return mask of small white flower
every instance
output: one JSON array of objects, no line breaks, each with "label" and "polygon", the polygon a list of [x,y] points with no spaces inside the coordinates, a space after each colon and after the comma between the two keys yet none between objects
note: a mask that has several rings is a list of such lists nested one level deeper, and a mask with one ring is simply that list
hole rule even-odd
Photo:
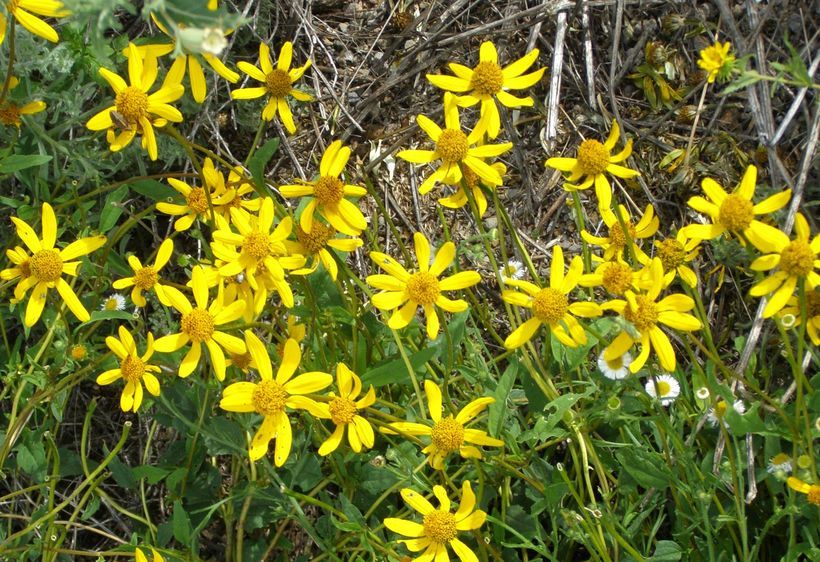
[{"label": "small white flower", "polygon": [[[728,427],[724,419],[726,413],[728,408],[728,403],[724,400],[720,398],[714,407],[710,408],[707,414],[707,419],[712,427],[716,427],[720,422],[724,427]],[[739,414],[745,413],[745,405],[742,400],[735,400],[731,407]]]},{"label": "small white flower", "polygon": [[113,293],[105,299],[101,305],[100,309],[104,311],[121,311],[125,309],[126,301],[123,295],[117,293]]},{"label": "small white flower", "polygon": [[629,375],[629,367],[632,361],[632,357],[630,353],[626,352],[621,356],[609,361],[604,358],[604,354],[602,351],[598,358],[598,367],[603,376],[611,380],[621,380],[625,378]]},{"label": "small white flower", "polygon": [[200,48],[202,52],[216,56],[220,55],[227,45],[227,40],[224,31],[219,28],[204,28],[202,40]]},{"label": "small white flower", "polygon": [[701,387],[697,389],[695,394],[697,398],[704,401],[708,399],[710,395],[709,389],[705,387]]},{"label": "small white flower", "polygon": [[780,319],[781,323],[784,328],[788,329],[792,327],[796,324],[796,319],[795,315],[786,313],[782,315]]},{"label": "small white flower", "polygon": [[517,260],[509,260],[506,264],[499,268],[499,274],[503,282],[511,279],[518,280],[523,279],[526,274],[526,271],[522,262]]},{"label": "small white flower", "polygon": [[661,375],[657,377],[650,377],[644,386],[648,395],[659,400],[662,406],[667,406],[673,403],[680,393],[680,386],[676,379],[670,375]]},{"label": "small white flower", "polygon": [[782,472],[786,474],[790,473],[792,470],[792,460],[790,456],[784,453],[779,453],[770,459],[768,464],[767,471],[768,473],[773,474],[777,472]]}]

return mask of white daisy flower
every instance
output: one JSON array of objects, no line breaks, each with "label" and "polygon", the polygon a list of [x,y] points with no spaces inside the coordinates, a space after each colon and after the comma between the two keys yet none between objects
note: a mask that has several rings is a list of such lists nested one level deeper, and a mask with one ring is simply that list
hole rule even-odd
[{"label": "white daisy flower", "polygon": [[[724,427],[728,427],[724,419],[726,413],[728,408],[728,404],[724,399],[719,399],[715,406],[709,409],[707,415],[707,419],[712,427],[716,427],[720,422]],[[742,400],[735,400],[731,407],[739,414],[745,413],[745,405]]]},{"label": "white daisy flower", "polygon": [[662,406],[667,406],[673,403],[680,393],[680,386],[676,379],[670,375],[661,375],[657,377],[650,377],[644,386],[648,395],[659,400]]},{"label": "white daisy flower", "polygon": [[502,280],[505,281],[512,279],[519,280],[525,277],[526,271],[522,262],[517,260],[509,260],[506,264],[499,268],[499,274]]},{"label": "white daisy flower", "polygon": [[790,456],[784,453],[779,453],[770,459],[767,468],[767,472],[771,474],[782,472],[785,474],[789,474],[792,470],[792,460]]},{"label": "white daisy flower", "polygon": [[695,394],[698,399],[706,401],[710,396],[710,393],[708,388],[704,387],[701,387],[696,390]]},{"label": "white daisy flower", "polygon": [[101,305],[100,309],[104,311],[121,311],[125,309],[126,301],[124,296],[118,293],[113,293],[106,298]]},{"label": "white daisy flower", "polygon": [[611,380],[621,380],[625,378],[629,375],[629,367],[632,361],[632,357],[630,353],[626,352],[621,356],[609,361],[604,358],[604,354],[602,351],[598,358],[597,365],[603,376]]}]

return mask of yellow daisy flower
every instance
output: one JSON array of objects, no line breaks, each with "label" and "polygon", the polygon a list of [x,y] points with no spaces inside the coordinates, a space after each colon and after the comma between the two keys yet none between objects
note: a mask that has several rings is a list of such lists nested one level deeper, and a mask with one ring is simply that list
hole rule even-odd
[{"label": "yellow daisy flower", "polygon": [[[264,307],[268,293],[267,291],[256,291],[251,287],[247,276],[243,273],[223,277],[218,270],[226,263],[222,260],[216,259],[213,265],[205,265],[206,281],[208,288],[218,287],[223,293],[223,304],[227,305],[237,300],[245,301],[245,309],[241,318],[247,323],[252,323],[261,313]],[[192,281],[188,280],[187,286],[192,287]]]},{"label": "yellow daisy flower", "polygon": [[[135,558],[136,562],[149,562],[146,556],[140,548],[135,548]],[[165,562],[164,557],[157,551],[153,548],[150,548],[152,554],[152,558],[151,562]]]},{"label": "yellow daisy flower", "polygon": [[387,323],[390,328],[396,330],[406,327],[413,319],[419,306],[423,308],[426,319],[427,336],[433,340],[439,332],[440,324],[435,305],[449,312],[460,312],[468,309],[468,303],[462,299],[452,300],[443,296],[441,291],[450,291],[462,289],[475,285],[481,280],[479,273],[474,271],[463,271],[440,280],[439,277],[455,258],[455,245],[451,242],[444,243],[436,253],[432,261],[429,243],[422,233],[416,232],[414,236],[415,251],[418,264],[418,271],[410,273],[394,259],[381,252],[370,252],[370,258],[388,274],[369,275],[365,282],[382,291],[372,296],[372,305],[382,310],[395,310]]},{"label": "yellow daisy flower", "polygon": [[241,61],[237,64],[238,68],[255,80],[262,82],[264,86],[235,89],[231,93],[232,99],[254,99],[268,95],[269,100],[262,112],[262,120],[271,121],[278,113],[286,129],[290,134],[294,134],[296,130],[292,114],[285,97],[290,96],[299,101],[308,102],[314,99],[311,95],[293,88],[293,83],[300,79],[311,64],[309,58],[303,66],[291,69],[293,49],[292,43],[288,41],[281,48],[276,68],[273,67],[269,46],[261,42],[259,48],[259,60],[261,69],[245,61]]},{"label": "yellow daisy flower", "polygon": [[352,236],[357,236],[368,227],[365,217],[356,205],[349,201],[345,197],[360,197],[367,194],[366,188],[357,185],[345,184],[339,177],[348,161],[351,152],[349,147],[343,146],[341,141],[336,140],[325,150],[320,163],[319,177],[316,181],[299,185],[284,185],[279,188],[283,197],[311,197],[300,215],[300,225],[305,232],[311,232],[317,210],[337,231]]},{"label": "yellow daisy flower", "polygon": [[699,67],[707,73],[707,79],[708,83],[714,83],[717,77],[724,72],[726,68],[730,68],[735,59],[734,55],[728,54],[731,47],[730,41],[722,44],[717,40],[714,45],[708,46],[700,51],[700,57],[697,63]]},{"label": "yellow daisy flower", "polygon": [[625,206],[619,205],[617,209],[624,224],[627,228],[628,237],[624,233],[621,223],[615,213],[608,207],[600,210],[603,221],[608,228],[608,236],[604,237],[594,236],[584,229],[581,233],[582,237],[587,243],[599,246],[604,249],[604,259],[609,260],[622,256],[628,242],[637,247],[638,240],[653,236],[659,228],[659,220],[654,214],[654,209],[650,203],[639,222],[633,225],[632,219]]},{"label": "yellow daisy flower", "polygon": [[[806,326],[810,339],[814,345],[820,346],[820,286],[814,289],[806,292],[807,308],[807,314],[808,322]],[[802,316],[801,307],[798,296],[794,295],[788,300],[785,307],[780,311],[779,316],[782,323],[787,327],[794,327],[800,325]]]},{"label": "yellow daisy flower", "polygon": [[23,282],[32,276],[30,264],[31,257],[25,249],[20,246],[15,246],[14,248],[6,250],[6,255],[12,263],[14,267],[0,271],[0,279],[7,281],[18,280],[14,290],[14,296],[10,303],[15,304],[21,300],[25,296],[26,286]]},{"label": "yellow daisy flower", "polygon": [[742,179],[735,192],[729,194],[715,181],[710,178],[705,178],[701,185],[708,199],[698,196],[689,199],[688,205],[697,211],[705,214],[712,220],[712,224],[696,224],[688,225],[681,229],[684,237],[705,240],[711,240],[728,231],[741,237],[741,241],[748,240],[760,251],[766,253],[773,253],[778,251],[774,241],[782,238],[782,234],[778,229],[757,220],[753,217],[775,212],[785,206],[791,198],[791,190],[787,189],[771,196],[756,205],[752,203],[756,184],[757,168],[751,164],[746,170]]},{"label": "yellow daisy flower", "polygon": [[[33,288],[25,310],[24,323],[27,327],[33,326],[39,319],[45,304],[48,288],[55,288],[72,313],[82,322],[90,320],[90,315],[66,280],[62,278],[63,273],[72,277],[77,275],[80,262],[72,260],[90,253],[104,245],[107,239],[104,235],[82,238],[61,249],[55,248],[57,236],[57,220],[53,209],[48,202],[42,204],[42,238],[38,237],[32,227],[18,217],[11,217],[18,235],[24,244],[32,253],[25,266],[25,258],[15,267],[0,274],[4,278],[20,278],[14,292],[16,299],[21,299],[29,290]],[[29,275],[25,275],[27,266]],[[22,257],[18,252],[15,257]]]},{"label": "yellow daisy flower", "polygon": [[412,552],[425,552],[412,560],[419,562],[449,562],[448,544],[462,562],[477,562],[478,558],[470,548],[458,538],[459,531],[473,531],[481,527],[485,521],[487,515],[484,511],[475,509],[476,499],[469,481],[464,481],[459,509],[455,513],[451,513],[451,502],[444,487],[437,485],[433,486],[433,493],[440,503],[439,509],[435,509],[431,503],[420,494],[409,488],[401,489],[401,496],[407,504],[423,516],[422,524],[398,518],[385,518],[384,525],[393,532],[412,538],[399,540]]},{"label": "yellow daisy flower", "polygon": [[364,244],[360,238],[337,238],[335,229],[331,226],[320,223],[314,221],[311,232],[305,232],[298,224],[296,234],[297,242],[285,242],[294,249],[290,252],[312,258],[312,262],[307,268],[294,271],[294,274],[305,274],[315,272],[320,262],[334,281],[338,278],[338,266],[335,259],[330,250],[336,250],[342,252],[351,252]]},{"label": "yellow daisy flower", "polygon": [[[451,195],[438,199],[438,203],[447,208],[458,209],[468,204],[468,197],[464,187],[469,188],[476,203],[480,217],[482,218],[488,206],[487,199],[482,188],[486,188],[492,191],[503,186],[489,184],[482,181],[472,169],[468,167],[462,167],[462,180],[453,184],[457,191]],[[495,162],[489,165],[495,169],[499,176],[503,178],[507,170],[506,166],[501,162]],[[479,147],[482,143],[479,140]]]},{"label": "yellow daisy flower", "polygon": [[273,228],[275,217],[273,200],[267,196],[262,203],[258,217],[248,216],[232,208],[231,212],[232,220],[239,233],[232,231],[228,223],[220,218],[216,221],[218,227],[213,234],[214,242],[210,245],[215,256],[226,263],[219,268],[220,275],[227,277],[244,273],[253,291],[265,293],[263,300],[267,300],[267,292],[271,286],[277,291],[286,307],[291,308],[294,304],[293,292],[285,277],[285,271],[301,268],[307,262],[304,256],[290,253],[285,242],[292,230],[292,219],[286,216]]},{"label": "yellow daisy flower", "polygon": [[[223,181],[221,172],[219,175],[220,179],[217,183],[215,196],[212,202],[215,212],[221,215],[227,220],[231,220],[230,209],[235,207],[247,217],[252,213],[258,213],[262,203],[262,198],[258,197],[253,186],[247,179],[241,167],[237,165],[229,171],[227,181]],[[205,165],[207,166],[209,158],[206,158]],[[245,197],[252,194],[251,198]]]},{"label": "yellow daisy flower", "polygon": [[127,260],[134,273],[133,277],[116,280],[112,284],[113,288],[119,290],[132,287],[131,300],[136,306],[145,307],[147,302],[141,292],[154,290],[159,301],[165,306],[171,306],[171,302],[168,296],[168,291],[179,291],[173,287],[162,285],[159,278],[159,272],[171,258],[174,248],[172,239],[165,239],[161,244],[157,252],[154,264],[143,266],[138,257],[129,254]]},{"label": "yellow daisy flower", "polygon": [[359,412],[375,403],[376,397],[372,384],[363,398],[357,399],[362,389],[361,379],[343,363],[338,363],[336,373],[336,379],[339,393],[337,397],[332,391],[329,395],[330,403],[318,403],[317,406],[321,413],[318,417],[325,419],[331,419],[336,426],[335,430],[321,445],[318,452],[320,456],[325,456],[336,450],[340,444],[347,428],[348,441],[352,450],[357,453],[361,452],[363,448],[372,448],[374,443],[374,433],[371,425]]},{"label": "yellow daisy flower", "polygon": [[580,256],[573,257],[565,276],[563,251],[560,246],[554,246],[548,287],[543,288],[524,280],[509,279],[505,281],[507,285],[524,291],[508,290],[502,291],[502,299],[508,303],[531,309],[533,316],[522,324],[505,339],[505,346],[509,349],[518,348],[530,340],[541,325],[545,325],[560,342],[569,347],[576,347],[587,342],[585,330],[574,316],[589,317],[601,316],[602,310],[598,305],[592,302],[570,302],[567,296],[579,283],[583,269],[583,262]]},{"label": "yellow daisy flower", "polygon": [[[617,257],[611,261],[601,261],[593,273],[584,274],[579,277],[578,285],[585,287],[603,287],[613,296],[621,297],[630,292],[648,288],[646,277],[642,270],[636,271],[621,258]],[[593,260],[601,258],[593,255]]]},{"label": "yellow daisy flower", "polygon": [[521,58],[503,68],[499,66],[497,50],[491,41],[481,43],[478,64],[474,69],[455,63],[449,63],[450,68],[456,76],[436,75],[427,74],[427,79],[436,87],[458,93],[468,93],[458,97],[459,106],[469,107],[481,101],[481,118],[486,119],[488,137],[494,140],[499,134],[501,126],[496,100],[506,107],[515,108],[534,105],[531,97],[520,98],[512,95],[506,90],[519,90],[531,87],[541,79],[546,69],[542,68],[528,74],[524,74],[538,58],[539,50],[534,49]]},{"label": "yellow daisy flower", "polygon": [[197,219],[208,220],[211,207],[216,213],[216,205],[217,197],[225,192],[224,176],[214,168],[213,160],[206,158],[204,162],[201,175],[203,182],[202,186],[193,187],[175,178],[168,178],[169,185],[186,198],[184,205],[164,202],[158,202],[156,206],[157,210],[165,214],[179,217],[174,224],[175,231],[179,232],[188,230]]},{"label": "yellow daisy flower", "polygon": [[249,382],[236,382],[225,388],[220,404],[221,409],[233,412],[255,412],[263,416],[263,421],[253,438],[249,450],[250,460],[255,461],[266,455],[270,441],[275,438],[274,463],[278,468],[285,463],[290,453],[292,442],[292,430],[286,410],[305,409],[315,415],[322,414],[317,403],[304,395],[320,391],[332,383],[332,375],[320,372],[310,372],[292,378],[301,360],[301,352],[296,341],[291,339],[287,340],[282,361],[274,379],[271,362],[265,345],[248,329],[245,334],[248,345],[248,351],[256,362],[261,381],[257,383]]},{"label": "yellow daisy flower", "polygon": [[146,350],[142,357],[138,355],[136,344],[132,334],[121,324],[118,329],[119,339],[109,335],[105,340],[108,347],[120,360],[120,368],[108,370],[99,375],[96,380],[97,384],[104,386],[122,378],[126,383],[121,395],[120,404],[122,410],[137,412],[143,400],[143,383],[150,394],[158,397],[160,393],[160,383],[153,373],[161,371],[160,367],[147,364],[154,352],[154,340],[152,332],[148,332]]},{"label": "yellow daisy flower", "polygon": [[[654,240],[655,254],[661,261],[664,273],[663,286],[667,287],[672,283],[677,274],[685,284],[692,288],[697,287],[698,282],[697,275],[687,264],[697,257],[701,240],[697,239],[689,239],[679,230],[674,238],[667,238],[661,241]],[[648,267],[653,259],[636,247],[636,255],[641,264]]]},{"label": "yellow daisy flower", "polygon": [[[13,15],[15,20],[27,30],[33,34],[55,43],[59,41],[59,36],[53,27],[37,16],[60,18],[71,15],[70,11],[64,8],[63,2],[55,0],[13,0],[6,4],[7,10]],[[4,42],[7,25],[6,18],[0,13],[0,44]]]},{"label": "yellow daisy flower", "polygon": [[816,484],[809,484],[795,477],[789,477],[787,480],[788,486],[799,493],[806,494],[809,503],[820,506],[820,485]]},{"label": "yellow daisy flower", "polygon": [[[47,108],[44,101],[36,101],[30,102],[22,106],[20,106],[10,100],[6,99],[0,103],[0,124],[8,126],[15,126],[19,129],[22,123],[21,116],[35,114],[43,111]],[[9,85],[9,90],[13,89],[19,84],[19,80],[12,75]]]},{"label": "yellow daisy flower", "polygon": [[640,353],[629,366],[630,372],[635,373],[641,369],[648,358],[651,348],[654,348],[662,369],[668,372],[674,372],[676,364],[675,352],[667,335],[660,329],[659,324],[683,331],[694,331],[702,328],[701,321],[686,312],[694,309],[694,300],[688,296],[680,294],[669,295],[655,303],[663,286],[663,266],[657,256],[650,266],[651,285],[645,294],[625,293],[626,300],[615,300],[605,303],[601,308],[616,311],[631,324],[630,329],[621,331],[605,350],[603,356],[608,362],[623,355],[637,342],[641,345]]},{"label": "yellow daisy flower", "polygon": [[[144,64],[134,44],[129,43],[128,74],[130,85],[120,76],[105,68],[100,68],[99,73],[110,85],[116,93],[115,103],[93,116],[85,125],[92,131],[108,130],[107,138],[111,151],[116,152],[127,146],[138,133],[142,135],[142,147],[147,150],[151,160],[157,160],[157,144],[153,127],[163,127],[168,121],[180,123],[183,119],[181,112],[168,103],[178,100],[184,93],[183,85],[167,79],[155,93],[147,94],[157,79],[157,64]],[[117,120],[116,124],[112,117],[112,111]]]},{"label": "yellow daisy flower", "polygon": [[610,154],[619,139],[620,129],[617,122],[613,120],[611,131],[607,139],[603,144],[597,140],[591,139],[584,140],[578,148],[577,158],[557,157],[549,158],[545,165],[569,174],[563,188],[568,191],[583,190],[588,188],[594,184],[599,207],[602,211],[611,207],[612,197],[612,188],[604,172],[623,179],[628,179],[641,175],[638,171],[626,167],[619,164],[627,159],[632,153],[632,139],[628,140],[624,148],[615,155]]},{"label": "yellow daisy flower", "polygon": [[419,188],[419,193],[423,195],[429,192],[438,181],[453,185],[459,183],[463,177],[462,166],[470,169],[482,180],[491,185],[499,185],[503,182],[499,171],[485,162],[482,158],[498,156],[512,148],[512,143],[488,144],[476,146],[481,139],[486,129],[486,118],[480,119],[471,133],[465,134],[461,129],[458,108],[455,97],[449,92],[444,93],[444,107],[445,129],[442,129],[428,117],[421,115],[416,116],[416,122],[436,144],[435,150],[403,150],[397,153],[398,157],[415,164],[425,164],[441,160],[439,167],[423,181]]},{"label": "yellow daisy flower", "polygon": [[504,442],[489,436],[485,431],[464,428],[469,422],[496,400],[492,397],[484,397],[471,401],[454,416],[443,417],[441,390],[432,380],[425,380],[424,387],[431,418],[433,422],[432,427],[426,424],[411,422],[395,422],[380,430],[386,434],[394,435],[398,433],[416,436],[429,436],[432,442],[421,451],[428,456],[428,462],[435,470],[443,470],[445,460],[449,454],[457,452],[464,458],[482,459],[482,452],[477,446],[504,447]]},{"label": "yellow daisy flower", "polygon": [[188,377],[199,364],[203,344],[207,347],[213,368],[218,380],[224,380],[226,366],[223,348],[230,353],[243,354],[246,350],[245,344],[241,339],[216,329],[217,327],[234,321],[241,317],[245,308],[245,301],[237,300],[228,305],[224,305],[223,295],[219,294],[212,304],[208,305],[209,294],[203,266],[195,266],[192,273],[193,293],[196,307],[192,306],[186,297],[180,291],[166,292],[173,306],[182,315],[179,333],[164,336],[155,341],[155,349],[162,353],[171,353],[191,342],[191,347],[181,362],[179,369],[179,377]]},{"label": "yellow daisy flower", "polygon": [[759,297],[773,293],[763,310],[763,318],[770,318],[784,307],[800,281],[805,280],[807,287],[812,290],[820,284],[820,274],[814,270],[820,267],[820,235],[816,235],[810,242],[810,227],[804,216],[798,212],[795,218],[796,238],[792,240],[778,230],[778,236],[769,241],[775,247],[775,252],[759,257],[753,261],[750,267],[756,271],[768,271],[778,267],[777,271],[751,288],[750,296]]}]

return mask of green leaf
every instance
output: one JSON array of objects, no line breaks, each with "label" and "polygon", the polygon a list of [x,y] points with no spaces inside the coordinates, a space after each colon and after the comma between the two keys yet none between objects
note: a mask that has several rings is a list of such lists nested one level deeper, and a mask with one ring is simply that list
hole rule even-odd
[{"label": "green leaf", "polygon": [[279,144],[279,138],[274,138],[269,140],[260,148],[255,152],[248,163],[248,168],[251,173],[253,181],[256,187],[257,192],[262,196],[268,195],[268,190],[265,183],[265,169],[272,156],[277,152]]},{"label": "green leaf", "polygon": [[146,179],[130,183],[130,189],[155,201],[164,202],[171,198],[176,198],[179,194],[173,188],[156,180],[150,179]]},{"label": "green leaf", "polygon": [[[410,377],[404,362],[403,358],[398,358],[368,371],[361,376],[362,383],[365,388],[369,385],[377,387],[392,383],[397,383],[410,384]],[[431,347],[426,347],[409,356],[409,360],[415,372],[420,372],[426,363],[438,354],[438,350]]]},{"label": "green leaf", "polygon": [[673,479],[669,469],[659,454],[640,449],[635,446],[618,451],[615,455],[625,472],[630,476],[641,486],[645,488],[655,488],[659,490],[665,490]]},{"label": "green leaf", "polygon": [[97,321],[110,320],[133,320],[133,316],[132,313],[124,311],[95,310],[90,313],[90,318],[89,323]]},{"label": "green leaf", "polygon": [[104,207],[101,212],[99,226],[99,230],[104,233],[110,230],[116,225],[117,221],[122,214],[123,210],[120,204],[127,194],[129,190],[127,185],[123,185],[110,193],[106,196]]},{"label": "green leaf", "polygon": [[0,161],[0,173],[11,173],[44,164],[52,160],[52,156],[48,155],[23,155],[15,154],[7,156]]},{"label": "green leaf", "polygon": [[520,364],[517,359],[513,358],[499,380],[494,393],[495,402],[490,405],[488,412],[488,428],[491,435],[495,436],[499,435],[505,419],[505,414],[508,414],[507,400],[514,384],[517,376]]},{"label": "green leaf", "polygon": [[240,426],[236,423],[223,417],[217,416],[213,416],[208,418],[202,430],[205,446],[209,454],[214,455],[218,455],[237,454],[241,455],[246,453],[245,438],[244,433]]},{"label": "green leaf", "polygon": [[132,470],[133,476],[139,480],[146,479],[148,484],[154,485],[163,480],[171,471],[167,469],[146,465],[143,465],[136,467]]},{"label": "green leaf", "polygon": [[113,478],[116,483],[123,488],[130,489],[136,489],[137,481],[132,472],[131,467],[122,462],[118,457],[114,457],[108,467],[110,470]]},{"label": "green leaf", "polygon": [[566,430],[557,427],[567,413],[576,402],[582,398],[590,395],[593,389],[589,389],[586,393],[582,394],[571,393],[560,396],[555,400],[547,404],[546,409],[555,410],[545,417],[542,415],[538,418],[533,428],[520,434],[519,440],[531,440],[540,441],[564,435]]},{"label": "green leaf", "polygon": [[665,540],[661,540],[657,542],[653,555],[647,559],[647,562],[674,562],[680,560],[682,556],[682,550],[680,546],[673,541]]},{"label": "green leaf", "polygon": [[23,443],[18,447],[16,457],[18,467],[24,472],[35,477],[39,474],[45,475],[46,465],[45,450],[42,442],[35,441],[31,443]]},{"label": "green leaf", "polygon": [[179,542],[183,544],[190,544],[192,529],[190,519],[183,507],[181,501],[174,501],[172,520],[174,538]]}]

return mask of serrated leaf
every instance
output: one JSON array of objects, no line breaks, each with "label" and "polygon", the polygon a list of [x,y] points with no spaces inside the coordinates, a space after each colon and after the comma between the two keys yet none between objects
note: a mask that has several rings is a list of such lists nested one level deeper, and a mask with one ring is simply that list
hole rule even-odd
[{"label": "serrated leaf", "polygon": [[[397,383],[410,384],[410,377],[403,359],[398,358],[368,371],[361,376],[362,383],[365,388],[369,385],[378,387],[393,383]],[[409,360],[415,372],[420,372],[428,361],[438,355],[438,349],[431,347],[426,347],[409,356]]]},{"label": "serrated leaf", "polygon": [[507,406],[507,400],[517,377],[520,364],[517,360],[512,359],[499,380],[493,395],[495,402],[490,405],[488,412],[488,428],[492,436],[498,436],[504,423],[505,417],[509,410]]},{"label": "serrated leaf", "polygon": [[146,465],[141,465],[133,469],[132,472],[135,478],[139,480],[146,479],[148,484],[154,485],[163,480],[171,471],[167,469]]},{"label": "serrated leaf", "polygon": [[226,418],[218,416],[214,416],[208,418],[202,430],[205,446],[210,455],[241,454],[245,454],[246,450],[245,445],[245,436],[243,431],[238,424]]},{"label": "serrated leaf", "polygon": [[653,555],[647,559],[647,562],[676,562],[682,558],[682,550],[680,546],[673,541],[665,540],[661,540],[657,542]]},{"label": "serrated leaf", "polygon": [[630,476],[641,486],[645,488],[655,488],[659,490],[665,490],[673,479],[669,469],[660,455],[634,447],[621,449],[615,455],[623,469]]},{"label": "serrated leaf", "polygon": [[44,164],[52,160],[52,156],[48,155],[23,155],[15,154],[7,156],[0,161],[0,173],[11,173]]},{"label": "serrated leaf", "polygon": [[123,210],[120,204],[127,194],[129,190],[127,185],[123,185],[107,195],[104,205],[100,215],[99,231],[105,233],[114,227],[122,214]]},{"label": "serrated leaf", "polygon": [[269,140],[260,148],[255,152],[248,163],[248,168],[251,173],[253,181],[256,187],[257,192],[262,196],[268,195],[268,190],[265,184],[265,170],[269,161],[277,151],[279,146],[279,138],[274,138]]},{"label": "serrated leaf", "polygon": [[150,179],[143,179],[129,184],[130,189],[155,201],[162,202],[166,201],[170,198],[174,198],[179,195],[173,188],[156,180]]}]

